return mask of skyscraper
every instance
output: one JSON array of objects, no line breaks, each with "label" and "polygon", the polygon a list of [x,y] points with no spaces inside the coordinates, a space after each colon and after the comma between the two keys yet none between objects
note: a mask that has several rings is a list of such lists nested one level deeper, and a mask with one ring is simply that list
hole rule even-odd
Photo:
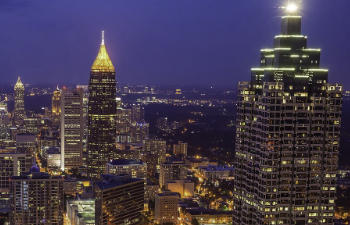
[{"label": "skyscraper", "polygon": [[320,49],[312,49],[307,46],[307,37],[301,34],[301,17],[298,12],[298,7],[291,2],[286,8],[286,15],[282,17],[282,33],[274,37],[274,48],[261,50],[261,56],[260,67],[251,69],[251,82],[240,82],[239,87],[237,117],[235,169],[234,208],[233,224],[241,225],[254,224],[258,225],[267,224],[282,224],[286,225],[295,224],[333,224],[336,187],[336,176],[338,157],[342,100],[341,96],[342,86],[328,83],[328,70],[320,68]]},{"label": "skyscraper", "polygon": [[25,88],[19,76],[14,87],[14,98],[15,102],[14,109],[14,124],[18,126],[22,124],[25,117],[24,100],[24,94]]},{"label": "skyscraper", "polygon": [[116,112],[116,88],[115,69],[110,59],[105,46],[104,39],[104,34],[102,31],[102,40],[98,54],[91,68],[89,87],[88,118],[88,157],[87,161],[88,169],[88,173],[90,177],[97,177],[104,172],[106,164],[109,160],[114,158],[115,150],[116,122],[115,124]]},{"label": "skyscraper", "polygon": [[67,170],[82,166],[83,138],[84,127],[83,112],[83,93],[81,89],[69,89],[64,87],[62,90],[61,103],[61,124],[60,128],[61,134],[61,170]]},{"label": "skyscraper", "polygon": [[60,104],[61,98],[61,91],[57,86],[56,90],[53,93],[52,100],[52,104],[51,111],[53,120],[57,122],[58,120],[59,122],[61,111],[61,102]]}]

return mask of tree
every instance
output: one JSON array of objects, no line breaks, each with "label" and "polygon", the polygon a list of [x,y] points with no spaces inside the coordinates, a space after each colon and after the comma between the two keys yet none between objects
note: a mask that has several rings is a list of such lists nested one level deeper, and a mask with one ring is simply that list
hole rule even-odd
[{"label": "tree", "polygon": [[192,225],[200,225],[200,224],[196,218],[193,218],[191,222]]}]

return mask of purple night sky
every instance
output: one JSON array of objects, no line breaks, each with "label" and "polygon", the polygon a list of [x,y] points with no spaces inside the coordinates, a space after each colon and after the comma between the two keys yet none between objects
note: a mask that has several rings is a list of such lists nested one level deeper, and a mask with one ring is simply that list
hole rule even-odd
[{"label": "purple night sky", "polygon": [[[280,32],[280,20],[281,10],[277,8],[282,4],[283,0],[51,0],[0,0],[0,50],[1,84],[14,83],[19,74],[25,83],[44,84],[61,84],[88,83],[90,67],[97,53],[100,40],[100,30],[105,29],[107,48],[117,70],[117,80],[122,83],[137,84],[215,85],[235,86],[238,80],[250,80],[250,67],[258,65],[259,57],[259,49],[272,46],[273,36]],[[322,48],[322,66],[330,69],[330,82],[343,82],[345,88],[350,88],[349,68],[350,56],[350,21],[348,13],[350,6],[350,0],[304,0],[303,11],[303,33],[309,36],[309,47]]]}]

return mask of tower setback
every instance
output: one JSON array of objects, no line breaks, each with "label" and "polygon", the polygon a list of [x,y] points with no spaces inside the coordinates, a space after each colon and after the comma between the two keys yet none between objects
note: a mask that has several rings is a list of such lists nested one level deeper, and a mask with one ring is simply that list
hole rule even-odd
[{"label": "tower setback", "polygon": [[328,83],[328,70],[320,67],[320,49],[312,49],[307,46],[307,37],[301,34],[301,19],[295,7],[287,7],[287,15],[282,17],[282,33],[274,37],[274,48],[261,50],[261,56],[260,67],[251,69],[251,82],[239,82],[235,156],[235,176],[234,199],[235,203],[233,225],[263,224],[333,224],[336,188],[336,175],[338,159],[342,98],[342,86]]}]

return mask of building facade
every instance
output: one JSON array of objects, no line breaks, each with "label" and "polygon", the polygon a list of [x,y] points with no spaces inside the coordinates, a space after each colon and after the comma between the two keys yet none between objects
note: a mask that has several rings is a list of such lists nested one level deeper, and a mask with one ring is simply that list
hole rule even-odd
[{"label": "building facade", "polygon": [[116,86],[115,69],[108,55],[104,42],[104,36],[102,40],[98,54],[91,68],[89,87],[88,116],[88,155],[87,159],[88,173],[89,177],[99,177],[104,172],[106,164],[108,161],[114,158],[115,151],[116,122],[115,124],[116,114]]},{"label": "building facade", "polygon": [[112,224],[125,225],[129,225],[136,224],[140,222],[141,213],[144,208],[144,179],[135,179],[128,176],[102,175],[102,179],[96,183],[95,187],[96,205],[96,225],[107,225]]},{"label": "building facade", "polygon": [[188,144],[184,142],[180,141],[178,141],[178,143],[173,145],[173,153],[174,155],[178,155],[181,156],[186,157],[187,155]]},{"label": "building facade", "polygon": [[68,170],[73,168],[77,168],[82,166],[83,140],[84,129],[83,112],[83,95],[82,90],[78,89],[74,89],[62,88],[61,105],[61,118],[60,122],[61,142],[61,170]]},{"label": "building facade", "polygon": [[168,223],[177,224],[179,213],[178,206],[179,208],[179,198],[180,198],[178,193],[170,192],[165,192],[163,193],[158,193],[155,197],[155,220],[156,224],[164,224]]},{"label": "building facade", "polygon": [[5,149],[0,149],[0,209],[10,209],[10,178],[13,176],[18,176],[25,172],[29,171],[31,167],[32,163],[32,156],[24,151],[17,150],[16,148],[7,148]]},{"label": "building facade", "polygon": [[25,117],[24,98],[24,94],[25,88],[19,76],[14,87],[14,98],[15,102],[14,109],[14,124],[18,126],[22,124]]},{"label": "building facade", "polygon": [[156,173],[160,170],[160,165],[165,162],[167,145],[165,140],[157,139],[146,139],[148,140],[144,140],[144,150],[143,161],[146,162],[147,166],[147,174],[148,178],[150,178],[154,177]]},{"label": "building facade", "polygon": [[123,175],[127,174],[133,178],[146,179],[147,169],[147,168],[146,164],[141,161],[134,160],[120,159],[118,160],[112,160],[111,162],[107,163],[106,170],[106,174]]},{"label": "building facade", "polygon": [[38,168],[32,168],[30,174],[23,174],[20,176],[15,176],[10,179],[10,185],[12,196],[11,201],[10,224],[15,224],[28,225],[35,224],[58,225],[63,225],[63,210],[64,206],[63,181],[62,177],[53,177],[46,173],[39,172]]},{"label": "building facade", "polygon": [[260,67],[251,69],[251,82],[240,82],[239,87],[237,117],[235,169],[234,206],[233,224],[240,225],[255,224],[259,225],[266,224],[327,224],[332,225],[334,216],[336,185],[336,176],[339,146],[342,97],[340,85],[328,83],[328,70],[320,68],[320,49],[312,49],[307,46],[307,37],[301,34],[301,16],[296,12],[288,12],[282,19],[282,33],[274,37],[274,48],[261,50],[261,58]]}]

